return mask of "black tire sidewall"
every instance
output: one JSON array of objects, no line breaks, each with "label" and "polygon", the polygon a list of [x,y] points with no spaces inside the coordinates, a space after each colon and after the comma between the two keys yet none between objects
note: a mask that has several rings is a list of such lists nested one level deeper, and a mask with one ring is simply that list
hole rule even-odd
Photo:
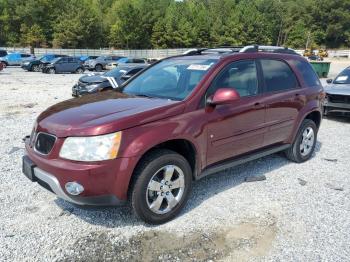
[{"label": "black tire sidewall", "polygon": [[95,70],[98,72],[101,72],[103,69],[102,65],[99,64],[95,66]]},{"label": "black tire sidewall", "polygon": [[[307,119],[303,121],[301,128],[300,128],[294,143],[293,146],[293,152],[298,160],[298,162],[304,162],[308,160],[312,157],[313,152],[314,152],[317,141],[317,133],[318,131],[316,125],[312,120]],[[310,127],[313,129],[314,133],[314,141],[311,152],[305,156],[301,155],[300,149],[300,145],[303,137],[302,135],[306,128]]]},{"label": "black tire sidewall", "polygon": [[[176,153],[168,153],[160,156],[151,160],[145,165],[143,170],[141,170],[138,178],[133,189],[132,196],[132,205],[138,217],[139,217],[146,222],[152,224],[161,224],[166,222],[172,219],[179,213],[186,202],[189,196],[191,190],[192,184],[192,171],[188,163],[185,158],[180,155]],[[184,192],[182,198],[175,208],[169,212],[165,214],[157,214],[150,210],[147,204],[146,197],[147,187],[150,180],[155,173],[162,167],[167,165],[175,165],[179,167],[184,172],[185,180],[185,185]]]}]

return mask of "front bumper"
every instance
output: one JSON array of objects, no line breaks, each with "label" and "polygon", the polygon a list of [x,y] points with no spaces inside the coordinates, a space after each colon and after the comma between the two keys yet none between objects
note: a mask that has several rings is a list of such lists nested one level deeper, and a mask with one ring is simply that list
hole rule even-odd
[{"label": "front bumper", "polygon": [[[31,180],[38,183],[47,189],[51,191],[61,198],[74,203],[82,205],[117,205],[121,204],[127,200],[127,196],[130,179],[137,162],[137,157],[124,158],[122,157],[116,159],[96,162],[82,162],[66,160],[59,157],[59,151],[64,139],[58,138],[55,145],[49,155],[42,155],[36,152],[29,144],[29,139],[25,140],[26,155],[23,158],[23,173]],[[83,186],[84,191],[77,196],[72,195],[67,192],[65,185],[70,182],[76,182]]]},{"label": "front bumper", "polygon": [[25,155],[23,158],[23,166],[22,170],[25,176],[26,175],[32,182],[36,182],[43,187],[55,194],[60,198],[69,202],[79,205],[94,205],[94,206],[98,205],[107,206],[107,205],[114,206],[121,205],[125,203],[125,201],[119,200],[116,196],[112,195],[102,195],[98,196],[86,197],[76,196],[70,195],[63,190],[57,178],[53,175],[39,168],[31,161],[29,157]]},{"label": "front bumper", "polygon": [[27,65],[22,65],[21,68],[27,71],[31,70],[30,69],[30,65],[29,64]]},{"label": "front bumper", "polygon": [[332,112],[349,113],[350,111],[350,103],[339,103],[327,102],[323,104],[324,110],[325,113]]}]

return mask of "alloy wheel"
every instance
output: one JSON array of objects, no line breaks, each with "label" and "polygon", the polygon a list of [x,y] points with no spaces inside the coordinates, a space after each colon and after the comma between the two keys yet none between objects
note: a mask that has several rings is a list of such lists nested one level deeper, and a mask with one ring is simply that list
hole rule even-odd
[{"label": "alloy wheel", "polygon": [[151,211],[157,214],[165,214],[171,211],[181,200],[183,196],[185,187],[185,178],[184,173],[178,166],[172,165],[167,165],[158,170],[152,177],[149,182],[146,193],[146,199],[148,207]]},{"label": "alloy wheel", "polygon": [[311,127],[307,127],[304,131],[302,135],[302,139],[300,145],[300,152],[302,156],[306,156],[312,151],[314,144],[315,140],[315,136],[314,131]]}]

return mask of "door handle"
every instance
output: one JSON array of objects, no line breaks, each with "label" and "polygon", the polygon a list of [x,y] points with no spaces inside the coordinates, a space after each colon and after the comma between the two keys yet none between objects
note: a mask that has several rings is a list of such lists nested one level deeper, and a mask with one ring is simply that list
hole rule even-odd
[{"label": "door handle", "polygon": [[259,102],[257,102],[254,104],[254,108],[256,109],[260,109],[265,107],[265,105]]}]

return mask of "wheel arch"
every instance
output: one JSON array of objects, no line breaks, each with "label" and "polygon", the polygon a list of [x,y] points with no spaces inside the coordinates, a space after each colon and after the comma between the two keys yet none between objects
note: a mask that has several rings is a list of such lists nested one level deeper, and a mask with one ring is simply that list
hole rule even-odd
[{"label": "wheel arch", "polygon": [[152,146],[143,152],[137,161],[132,173],[130,177],[128,188],[128,197],[135,178],[135,171],[145,158],[148,154],[156,150],[163,149],[167,149],[175,152],[179,154],[185,158],[188,162],[192,170],[192,179],[194,180],[197,173],[198,167],[198,155],[197,150],[195,146],[192,142],[187,139],[181,138],[177,138],[161,142]]}]

